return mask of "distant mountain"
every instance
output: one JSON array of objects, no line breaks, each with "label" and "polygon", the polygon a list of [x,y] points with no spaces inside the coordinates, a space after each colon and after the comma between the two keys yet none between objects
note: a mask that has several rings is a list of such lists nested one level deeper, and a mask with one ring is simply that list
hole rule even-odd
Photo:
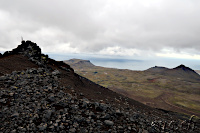
[{"label": "distant mountain", "polygon": [[190,68],[183,65],[181,65],[179,66],[175,68],[174,68],[165,74],[171,74],[169,75],[176,76],[181,78],[185,78],[186,80],[186,78],[190,80],[199,80],[200,82],[200,75]]},{"label": "distant mountain", "polygon": [[148,72],[157,73],[167,76],[171,76],[179,78],[185,79],[189,81],[200,80],[200,75],[195,71],[190,68],[185,66],[186,65],[180,65],[172,69],[167,68],[163,67],[159,67],[157,66],[150,68],[146,70]]},{"label": "distant mountain", "polygon": [[146,71],[150,72],[161,73],[170,69],[167,68],[165,67],[154,66],[156,67],[152,67],[146,70]]},{"label": "distant mountain", "polygon": [[96,66],[94,65],[88,60],[74,59],[69,59],[71,60],[67,60],[63,61],[67,64],[68,64],[72,67],[76,67],[77,68],[78,67],[80,69],[86,67],[92,67]]}]

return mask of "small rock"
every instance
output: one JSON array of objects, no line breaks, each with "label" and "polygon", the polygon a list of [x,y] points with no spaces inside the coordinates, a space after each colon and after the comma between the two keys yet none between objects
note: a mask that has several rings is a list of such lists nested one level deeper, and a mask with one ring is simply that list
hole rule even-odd
[{"label": "small rock", "polygon": [[123,129],[123,127],[122,126],[118,126],[118,129]]},{"label": "small rock", "polygon": [[16,133],[17,132],[16,129],[15,129],[10,132],[12,133]]},{"label": "small rock", "polygon": [[108,114],[105,115],[100,118],[106,120],[110,119],[110,115]]},{"label": "small rock", "polygon": [[38,126],[38,127],[40,131],[44,131],[47,127],[47,124],[45,123],[46,124],[42,123]]},{"label": "small rock", "polygon": [[50,119],[52,112],[52,110],[47,110],[45,116],[46,119]]},{"label": "small rock", "polygon": [[64,128],[63,123],[60,123],[62,124],[58,127],[63,130],[65,127]]},{"label": "small rock", "polygon": [[59,120],[56,120],[56,123],[58,123],[62,120],[57,119]]},{"label": "small rock", "polygon": [[108,126],[113,126],[114,124],[114,122],[109,120],[105,120],[104,123]]},{"label": "small rock", "polygon": [[82,93],[80,93],[80,96],[84,96],[84,94]]},{"label": "small rock", "polygon": [[2,81],[6,79],[6,77],[5,76],[1,76],[0,79],[0,81]]},{"label": "small rock", "polygon": [[10,95],[11,97],[15,94],[11,92],[11,93],[8,94]]},{"label": "small rock", "polygon": [[70,128],[69,131],[71,133],[75,133],[76,131],[76,129],[74,128]]},{"label": "small rock", "polygon": [[131,130],[131,126],[128,126],[128,130]]},{"label": "small rock", "polygon": [[0,99],[0,103],[6,104],[6,99],[4,98],[2,99]]},{"label": "small rock", "polygon": [[118,108],[116,111],[117,116],[118,115],[122,115],[122,113]]},{"label": "small rock", "polygon": [[60,74],[61,73],[57,70],[55,70],[52,72],[52,76],[53,74],[55,76]]},{"label": "small rock", "polygon": [[150,133],[146,130],[142,130],[144,131],[141,133]]},{"label": "small rock", "polygon": [[12,118],[17,117],[19,117],[19,113],[16,112],[11,115]]},{"label": "small rock", "polygon": [[0,110],[0,118],[3,118],[3,114]]},{"label": "small rock", "polygon": [[54,102],[55,100],[55,96],[52,92],[52,95],[51,93],[48,99],[50,102]]}]

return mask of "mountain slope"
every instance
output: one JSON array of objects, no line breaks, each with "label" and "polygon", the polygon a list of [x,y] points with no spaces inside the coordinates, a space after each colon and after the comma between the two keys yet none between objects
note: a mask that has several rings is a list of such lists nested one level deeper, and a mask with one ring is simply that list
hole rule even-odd
[{"label": "mountain slope", "polygon": [[190,68],[183,65],[179,65],[181,66],[176,66],[178,67],[174,68],[171,70],[165,73],[166,75],[168,74],[172,76],[176,76],[181,78],[186,79],[190,81],[191,81],[195,80],[200,82],[200,75],[195,72],[195,71]]},{"label": "mountain slope", "polygon": [[[22,41],[22,44],[15,49],[6,53],[0,57],[1,71],[4,75],[0,77],[0,128],[1,132],[108,132],[106,131],[113,132],[199,132],[198,122],[193,117],[183,123],[177,118],[179,114],[175,114],[171,112],[154,109],[116,93],[108,89],[98,85],[85,78],[78,75],[74,71],[70,66],[62,62],[58,62],[41,53],[41,49],[34,43],[30,41]],[[12,66],[1,65],[6,62]],[[15,67],[11,65],[16,65]]]},{"label": "mountain slope", "polygon": [[35,64],[29,61],[28,58],[20,55],[9,55],[11,56],[3,57],[0,59],[0,76],[4,75],[5,74],[10,73],[14,70],[19,71],[24,70],[30,68],[37,68],[39,67]]},{"label": "mountain slope", "polygon": [[[113,92],[90,81],[87,79],[76,74],[72,68],[68,65],[61,61],[56,61],[47,57],[49,56],[41,53],[41,49],[34,43],[30,41],[25,41],[27,42],[24,42],[16,48],[11,51],[8,51],[3,54],[0,58],[1,73],[4,74],[8,74],[12,72],[13,71],[20,71],[25,70],[31,68],[36,68],[43,67],[52,71],[56,69],[62,72],[60,81],[64,87],[65,86],[70,90],[71,88],[76,89],[78,90],[76,91],[83,91],[88,94],[87,95],[89,99],[95,98],[98,100],[105,100],[105,98],[106,98],[114,100],[114,97],[110,98],[110,95],[116,96],[120,96]],[[99,93],[103,93],[105,97],[101,97]],[[136,102],[139,106],[143,106],[137,102]],[[98,90],[101,92],[97,93],[95,93],[99,91]],[[114,93],[112,94],[109,93]]]},{"label": "mountain slope", "polygon": [[[136,71],[117,69],[105,68],[96,66],[94,67],[87,67],[79,69],[80,65],[78,68],[74,67],[77,73],[81,75],[86,77],[94,82],[99,84],[121,94],[155,108],[159,108],[167,110],[175,111],[191,115],[194,114],[199,116],[200,106],[199,95],[200,97],[200,83],[198,79],[199,75],[198,75],[192,70],[186,67],[181,66],[173,69],[170,69],[162,67],[154,67],[144,71]],[[192,78],[195,77],[197,78]]]}]

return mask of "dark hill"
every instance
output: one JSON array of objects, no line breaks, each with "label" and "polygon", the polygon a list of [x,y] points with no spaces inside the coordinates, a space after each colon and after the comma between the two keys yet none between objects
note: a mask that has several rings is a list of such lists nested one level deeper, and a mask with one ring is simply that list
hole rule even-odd
[{"label": "dark hill", "polygon": [[183,79],[189,81],[200,81],[200,75],[190,68],[183,65],[179,65],[181,66],[178,66],[172,69],[167,68],[163,67],[158,67],[156,66],[149,69],[145,71],[148,71],[146,72],[158,73],[162,75],[168,76],[172,76],[174,77]]},{"label": "dark hill", "polygon": [[155,67],[150,68],[145,71],[156,73],[163,73],[165,71],[170,70],[168,68],[164,67],[155,66]]},{"label": "dark hill", "polygon": [[71,59],[69,60],[63,61],[68,64],[73,68],[75,67],[80,69],[83,68],[88,67],[92,67],[96,66],[94,65],[88,60],[75,59]]},{"label": "dark hill", "polygon": [[141,132],[198,132],[199,129],[197,123],[192,118],[182,123],[173,112],[162,111],[149,107],[138,102],[116,93],[108,89],[98,85],[85,78],[77,75],[71,67],[63,62],[56,61],[41,53],[41,49],[34,43],[30,41],[23,41],[16,49],[4,53],[0,58],[0,70],[1,74],[0,81],[0,128],[1,132],[72,132]]},{"label": "dark hill", "polygon": [[188,81],[192,81],[190,82],[195,81],[200,81],[200,75],[195,72],[195,71],[190,68],[183,65],[179,65],[181,66],[177,66],[176,68],[170,69],[170,70],[165,72],[165,75],[168,75],[176,77],[187,80]]}]

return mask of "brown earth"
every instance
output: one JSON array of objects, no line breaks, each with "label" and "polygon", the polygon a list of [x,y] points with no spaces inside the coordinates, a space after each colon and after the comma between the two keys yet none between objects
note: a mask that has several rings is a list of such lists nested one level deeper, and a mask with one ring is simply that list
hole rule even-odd
[{"label": "brown earth", "polygon": [[[191,115],[195,115],[199,117],[200,117],[200,114],[188,108],[182,107],[183,106],[178,106],[174,104],[173,104],[168,100],[174,97],[176,97],[176,94],[173,93],[169,91],[163,91],[162,94],[158,95],[157,97],[153,98],[142,96],[138,96],[137,94],[129,92],[129,91],[122,89],[111,87],[112,88],[108,88],[111,89],[113,91],[123,95],[140,102],[146,105],[150,106],[154,108],[158,108],[166,110],[169,110],[175,112],[179,112],[185,114]],[[154,82],[154,80],[149,81],[152,82]]]},{"label": "brown earth", "polygon": [[170,103],[168,100],[169,99],[174,96],[174,94],[167,92],[163,92],[162,94],[155,98],[144,97],[135,95],[131,93],[129,93],[123,89],[112,88],[108,88],[111,89],[113,91],[128,97],[137,101],[141,101],[139,102],[143,103],[148,106],[152,106],[151,107],[160,109],[167,110],[175,112],[179,112],[184,114],[195,115],[199,117],[200,117],[200,114],[188,109],[188,108],[186,109],[182,107],[180,107]]},{"label": "brown earth", "polygon": [[10,55],[6,57],[1,57],[0,60],[0,76],[2,76],[2,75],[11,73],[13,71],[20,71],[25,70],[29,68],[35,68],[39,67],[35,64],[29,61],[28,58],[21,55]]}]

